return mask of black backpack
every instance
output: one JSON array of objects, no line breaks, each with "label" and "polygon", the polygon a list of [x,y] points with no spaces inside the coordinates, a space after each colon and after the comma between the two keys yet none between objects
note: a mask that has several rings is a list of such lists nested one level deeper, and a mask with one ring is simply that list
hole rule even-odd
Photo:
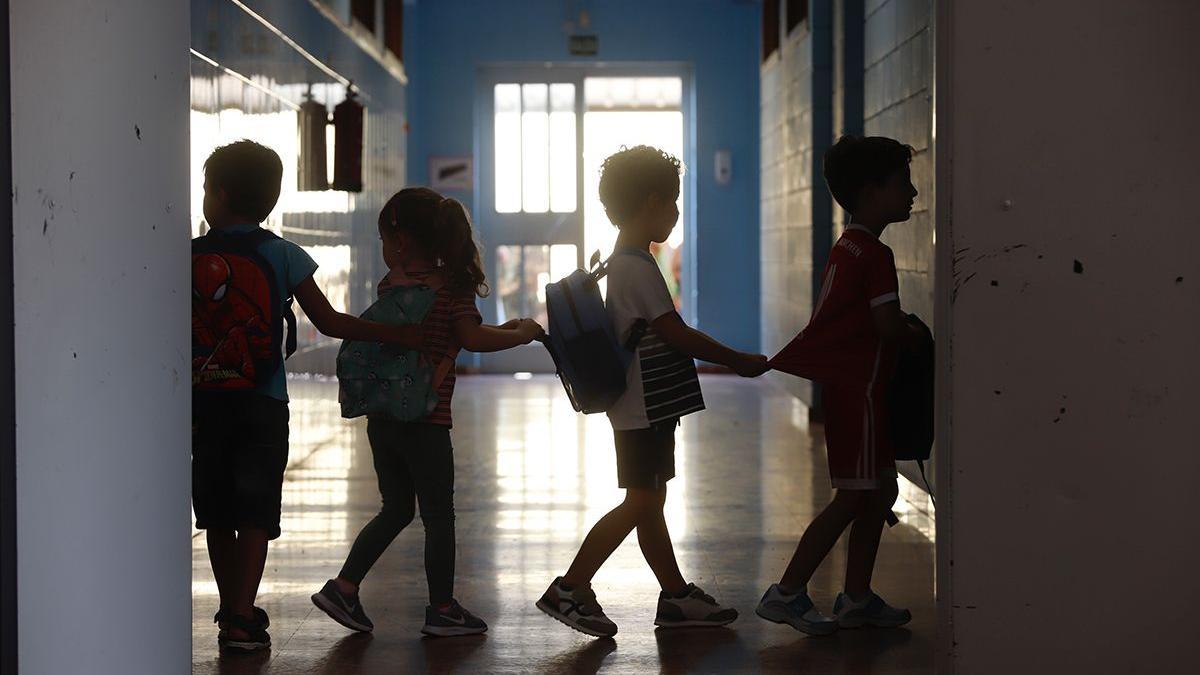
[{"label": "black backpack", "polygon": [[889,399],[891,437],[895,451],[895,460],[915,460],[932,499],[932,494],[925,473],[924,462],[930,458],[934,440],[935,370],[935,345],[931,330],[917,315],[909,314],[908,321],[919,328],[925,337],[915,348],[901,349],[888,393]]},{"label": "black backpack", "polygon": [[[280,366],[296,350],[296,320],[291,308],[292,298],[279,286],[272,266],[259,251],[261,244],[279,237],[268,230],[257,228],[250,232],[229,233],[214,229],[192,241],[192,379],[194,391],[250,391],[266,384]],[[283,343],[286,323],[286,355],[281,354],[280,347]]]}]

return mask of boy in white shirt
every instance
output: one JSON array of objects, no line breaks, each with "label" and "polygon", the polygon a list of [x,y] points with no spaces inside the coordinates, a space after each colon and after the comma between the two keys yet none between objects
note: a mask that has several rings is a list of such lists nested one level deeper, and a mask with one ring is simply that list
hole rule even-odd
[{"label": "boy in white shirt", "polygon": [[677,312],[659,268],[649,252],[650,243],[666,241],[678,219],[680,161],[656,148],[640,146],[615,153],[603,165],[599,191],[608,217],[621,230],[609,265],[607,303],[619,339],[624,343],[633,331],[645,331],[627,374],[627,390],[608,412],[614,431],[619,486],[627,490],[625,500],[598,521],[589,532],[568,571],[554,581],[536,604],[542,611],[582,633],[605,638],[617,633],[617,626],[605,616],[590,585],[592,577],[634,528],[643,553],[661,586],[656,626],[722,626],[737,619],[737,610],[720,606],[713,598],[681,576],[663,514],[667,481],[674,477],[674,433],[680,417],[705,409],[693,359],[726,365],[742,376],[755,377],[768,370],[766,356],[735,351],[685,324]]}]

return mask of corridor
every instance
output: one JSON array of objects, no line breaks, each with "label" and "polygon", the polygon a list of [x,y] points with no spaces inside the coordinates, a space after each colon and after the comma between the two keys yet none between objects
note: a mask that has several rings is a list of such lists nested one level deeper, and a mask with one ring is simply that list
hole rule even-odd
[{"label": "corridor", "polygon": [[[808,428],[807,411],[799,401],[770,382],[711,375],[703,380],[709,411],[685,418],[677,453],[678,477],[670,483],[666,517],[684,575],[742,614],[728,629],[655,630],[652,624],[658,587],[632,535],[598,574],[594,585],[602,605],[621,630],[614,640],[596,640],[570,630],[540,613],[533,604],[549,582],[566,568],[589,526],[622,498],[616,482],[611,433],[605,417],[575,414],[555,378],[462,377],[455,399],[456,495],[458,558],[456,597],[491,624],[486,637],[423,639],[419,632],[426,600],[420,522],[405,529],[363,584],[362,599],[376,626],[374,635],[353,635],[313,607],[308,597],[337,572],[355,534],[380,504],[363,423],[340,419],[332,380],[292,379],[291,461],[284,489],[282,536],[272,547],[258,603],[272,616],[273,649],[263,654],[218,658],[213,614],[218,603],[202,535],[193,538],[193,671],[195,675],[250,673],[595,673],[793,673],[928,673],[934,660],[933,530],[927,504],[904,481],[897,509],[901,524],[884,533],[874,587],[894,604],[911,608],[915,618],[907,629],[845,631],[828,638],[809,638],[752,614],[762,590],[778,577],[803,528],[831,496],[819,427]],[[838,547],[809,587],[819,606],[831,605],[842,578],[844,546]]]}]

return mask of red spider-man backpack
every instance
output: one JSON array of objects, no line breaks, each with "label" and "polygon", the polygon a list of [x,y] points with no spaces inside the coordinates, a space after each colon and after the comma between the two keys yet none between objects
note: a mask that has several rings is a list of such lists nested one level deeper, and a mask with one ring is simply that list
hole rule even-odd
[{"label": "red spider-man backpack", "polygon": [[[259,251],[261,244],[278,237],[270,231],[259,228],[247,233],[228,233],[215,229],[192,241],[192,379],[194,391],[233,391],[252,390],[266,384],[287,357],[296,350],[296,327],[291,305],[292,299],[279,285],[271,265]],[[281,350],[284,340],[286,323],[286,356]]]}]

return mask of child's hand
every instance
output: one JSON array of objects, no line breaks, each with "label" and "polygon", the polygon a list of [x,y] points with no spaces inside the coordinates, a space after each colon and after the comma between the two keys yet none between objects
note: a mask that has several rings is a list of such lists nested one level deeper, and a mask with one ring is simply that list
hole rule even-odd
[{"label": "child's hand", "polygon": [[743,353],[736,363],[732,364],[734,371],[739,375],[745,377],[756,377],[760,376],[769,370],[768,359],[765,355]]},{"label": "child's hand", "polygon": [[544,336],[545,332],[541,325],[531,319],[520,319],[514,329],[520,335],[523,340],[522,344],[527,344]]}]

